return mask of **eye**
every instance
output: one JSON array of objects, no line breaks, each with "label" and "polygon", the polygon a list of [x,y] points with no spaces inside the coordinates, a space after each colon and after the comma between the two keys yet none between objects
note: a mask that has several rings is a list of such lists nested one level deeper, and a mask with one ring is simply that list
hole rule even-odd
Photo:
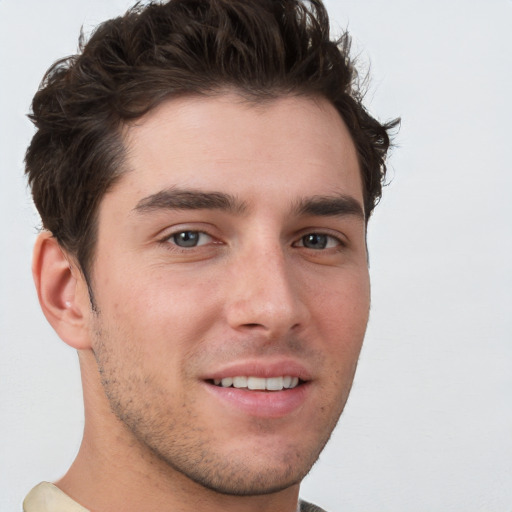
[{"label": "eye", "polygon": [[212,241],[212,237],[207,234],[203,232],[197,231],[182,231],[174,234],[169,237],[168,240],[173,242],[177,246],[183,248],[190,248],[199,246],[204,245]]},{"label": "eye", "polygon": [[338,247],[342,244],[340,240],[335,237],[326,234],[318,233],[309,233],[301,237],[301,239],[297,242],[296,246],[308,248],[309,249],[320,250]]}]

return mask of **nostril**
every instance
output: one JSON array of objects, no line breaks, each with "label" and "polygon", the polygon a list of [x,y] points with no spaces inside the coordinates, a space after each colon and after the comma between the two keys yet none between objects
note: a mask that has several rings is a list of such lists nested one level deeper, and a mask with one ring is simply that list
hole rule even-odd
[{"label": "nostril", "polygon": [[243,324],[247,327],[250,328],[254,328],[261,327],[261,324],[255,323],[250,323],[246,324]]}]

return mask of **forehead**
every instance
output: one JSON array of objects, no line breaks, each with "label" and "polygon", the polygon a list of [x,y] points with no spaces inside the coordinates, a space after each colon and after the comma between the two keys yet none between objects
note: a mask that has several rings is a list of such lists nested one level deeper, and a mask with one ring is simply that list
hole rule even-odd
[{"label": "forehead", "polygon": [[191,96],[169,100],[124,130],[124,139],[127,152],[126,161],[127,171],[116,187],[134,193],[133,201],[165,189],[176,187],[222,191],[237,195],[254,196],[254,191],[259,191],[261,197],[271,198],[301,195],[325,195],[331,193],[350,194],[362,202],[362,185],[356,151],[349,132],[337,111],[326,99],[298,96],[287,96],[256,103],[247,101],[237,94],[222,94],[214,97]]}]

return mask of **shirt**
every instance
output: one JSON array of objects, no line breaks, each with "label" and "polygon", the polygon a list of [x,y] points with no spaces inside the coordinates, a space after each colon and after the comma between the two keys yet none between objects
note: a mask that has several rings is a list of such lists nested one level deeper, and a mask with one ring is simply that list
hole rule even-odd
[{"label": "shirt", "polygon": [[[56,486],[47,482],[42,482],[31,490],[23,502],[23,512],[91,512],[78,504]],[[298,512],[325,512],[324,510],[314,505],[301,500],[299,504]]]}]

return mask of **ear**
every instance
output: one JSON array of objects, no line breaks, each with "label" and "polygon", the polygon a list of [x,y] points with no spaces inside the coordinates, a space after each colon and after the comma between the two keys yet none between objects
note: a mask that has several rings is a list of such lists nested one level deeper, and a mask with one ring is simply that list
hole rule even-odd
[{"label": "ear", "polygon": [[89,320],[91,313],[87,284],[81,272],[61,248],[57,241],[50,232],[44,231],[38,237],[34,247],[32,271],[42,311],[49,322],[62,340],[76,349],[86,349],[91,348],[91,343],[89,331]]}]

